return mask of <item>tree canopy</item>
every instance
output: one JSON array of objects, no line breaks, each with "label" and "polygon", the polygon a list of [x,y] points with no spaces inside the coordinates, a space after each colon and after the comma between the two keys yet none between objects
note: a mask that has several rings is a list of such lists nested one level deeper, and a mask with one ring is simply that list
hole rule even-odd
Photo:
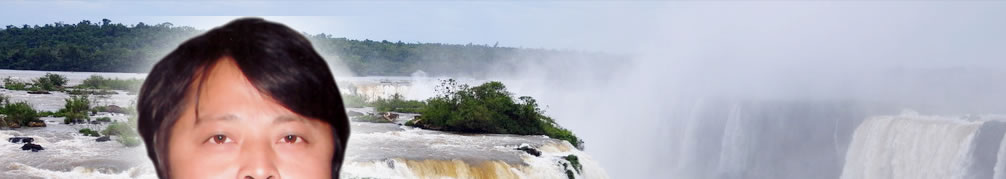
[{"label": "tree canopy", "polygon": [[[118,72],[147,72],[153,64],[185,40],[203,32],[192,27],[178,26],[167,22],[154,25],[140,23],[133,25],[126,25],[115,23],[108,19],[102,19],[101,23],[93,23],[87,19],[75,24],[57,23],[31,26],[27,25],[18,26],[10,25],[0,31],[0,44],[0,69],[68,71]],[[406,76],[420,70],[433,75],[462,75],[480,77],[491,71],[504,71],[519,68],[519,62],[542,60],[565,54],[582,53],[578,52],[541,49],[532,49],[470,44],[412,43],[350,39],[324,34],[308,34],[304,34],[314,45],[316,50],[332,63],[347,66],[352,73],[361,76]]]},{"label": "tree canopy", "polygon": [[0,68],[7,69],[33,70],[73,71],[118,72],[135,72],[149,67],[154,60],[158,59],[166,53],[162,51],[171,49],[179,44],[182,39],[190,37],[198,33],[196,29],[189,27],[175,27],[170,23],[163,23],[155,25],[149,25],[142,23],[129,26],[117,23],[113,24],[111,20],[103,19],[102,23],[93,23],[87,19],[75,24],[58,23],[32,26],[26,25],[20,26],[8,25],[0,33],[0,52]]},{"label": "tree canopy", "polygon": [[529,96],[522,96],[514,99],[512,95],[501,82],[493,81],[472,87],[464,84],[459,84],[453,79],[443,81],[437,88],[438,95],[427,100],[420,117],[406,123],[406,125],[438,130],[478,133],[486,133],[532,135],[544,135],[557,139],[567,141],[579,149],[584,149],[583,141],[567,129],[560,127],[551,117],[544,115],[544,111],[539,106],[535,99]]}]

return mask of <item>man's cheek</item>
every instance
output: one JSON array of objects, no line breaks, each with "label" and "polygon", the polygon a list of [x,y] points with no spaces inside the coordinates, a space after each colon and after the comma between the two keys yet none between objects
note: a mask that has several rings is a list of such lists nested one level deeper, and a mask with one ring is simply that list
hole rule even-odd
[{"label": "man's cheek", "polygon": [[198,162],[190,163],[186,166],[180,166],[174,172],[173,178],[195,178],[218,179],[227,179],[234,178],[239,175],[237,173],[239,167],[237,167],[236,163],[226,162],[228,163],[209,161],[204,161],[202,162]]},{"label": "man's cheek", "polygon": [[328,153],[316,151],[312,151],[310,152],[303,152],[293,155],[280,156],[279,160],[276,164],[280,174],[284,178],[308,178],[312,179],[331,178],[332,173],[331,172],[332,167],[331,162],[331,157],[325,157]]},{"label": "man's cheek", "polygon": [[172,170],[174,174],[172,178],[200,178],[234,178],[239,170],[241,165],[236,159],[235,152],[229,153],[217,153],[205,151],[193,146],[183,147],[189,150],[180,151],[173,154],[178,156],[171,157],[177,159],[171,162]]}]

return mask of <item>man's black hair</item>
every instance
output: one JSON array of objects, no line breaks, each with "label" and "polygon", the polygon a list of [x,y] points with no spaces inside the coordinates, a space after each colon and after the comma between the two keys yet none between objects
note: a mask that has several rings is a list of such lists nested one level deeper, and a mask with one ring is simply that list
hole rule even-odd
[{"label": "man's black hair", "polygon": [[[198,101],[198,91],[212,66],[223,57],[231,57],[247,79],[259,91],[293,112],[306,117],[319,119],[331,125],[333,129],[335,150],[332,161],[332,178],[338,178],[348,138],[350,133],[348,121],[338,88],[331,72],[326,62],[314,49],[309,41],[299,33],[284,25],[263,20],[259,18],[241,18],[186,41],[156,64],[149,73],[138,96],[138,129],[145,143],[148,155],[153,162],[160,178],[169,178],[168,151],[168,140],[171,136],[171,128],[180,117],[188,101],[187,93],[192,92],[196,94],[193,100]],[[195,91],[190,91],[192,84],[197,84]]]}]

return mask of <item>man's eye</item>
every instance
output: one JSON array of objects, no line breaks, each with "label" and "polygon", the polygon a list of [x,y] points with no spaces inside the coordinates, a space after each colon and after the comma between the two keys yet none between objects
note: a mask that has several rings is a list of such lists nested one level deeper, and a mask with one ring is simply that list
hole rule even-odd
[{"label": "man's eye", "polygon": [[291,144],[304,142],[304,140],[302,137],[295,135],[286,135],[278,142],[283,143],[287,143]]},{"label": "man's eye", "polygon": [[233,142],[230,138],[224,135],[215,135],[211,137],[206,141],[207,143],[211,142],[217,144],[221,144]]}]

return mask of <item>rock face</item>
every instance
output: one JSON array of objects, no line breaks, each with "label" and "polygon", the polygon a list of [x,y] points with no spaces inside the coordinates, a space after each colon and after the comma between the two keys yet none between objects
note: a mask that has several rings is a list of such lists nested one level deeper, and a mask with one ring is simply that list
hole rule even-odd
[{"label": "rock face", "polygon": [[46,124],[42,121],[32,121],[27,124],[28,127],[46,127]]},{"label": "rock face", "polygon": [[540,157],[542,152],[534,148],[527,144],[522,144],[522,145],[515,149],[516,150],[520,150],[525,152],[536,157]]},{"label": "rock face", "polygon": [[30,91],[27,93],[32,94],[51,94],[50,92],[46,91]]},{"label": "rock face", "polygon": [[21,148],[23,150],[31,150],[33,152],[37,152],[44,149],[43,147],[37,144],[27,143],[28,144],[24,144]]},{"label": "rock face", "polygon": [[8,122],[7,127],[10,128],[19,128],[22,126],[16,122]]},{"label": "rock face", "polygon": [[116,113],[125,114],[126,112],[126,110],[119,106],[115,105],[109,105],[105,108],[105,112]]},{"label": "rock face", "polygon": [[108,136],[103,136],[98,138],[97,137],[96,142],[105,142],[110,141],[110,137]]},{"label": "rock face", "polygon": [[88,122],[82,119],[64,119],[64,124],[87,124]]},{"label": "rock face", "polygon": [[34,141],[34,139],[30,137],[12,137],[8,139],[9,142],[14,143],[30,143]]},{"label": "rock face", "polygon": [[399,117],[399,114],[390,112],[386,112],[383,116],[385,120],[392,121],[392,122]]},{"label": "rock face", "polygon": [[12,138],[8,138],[8,141],[12,143],[24,143],[24,145],[20,148],[23,150],[30,150],[34,152],[38,152],[40,150],[45,150],[42,146],[37,144],[33,144],[34,140],[33,138],[29,137],[10,137]]}]

